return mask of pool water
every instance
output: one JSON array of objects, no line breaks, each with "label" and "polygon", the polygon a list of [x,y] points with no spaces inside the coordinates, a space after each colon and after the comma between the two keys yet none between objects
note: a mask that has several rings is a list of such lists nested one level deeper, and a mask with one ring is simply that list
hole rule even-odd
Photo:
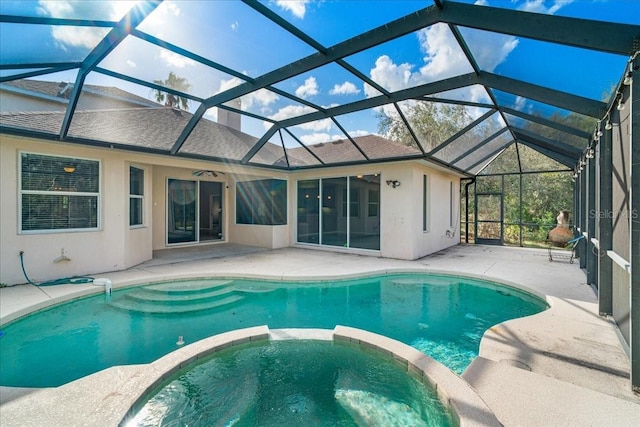
[{"label": "pool water", "polygon": [[180,372],[156,391],[133,418],[124,423],[128,427],[171,425],[206,426],[298,426],[302,425],[325,426],[453,426],[451,415],[440,403],[434,390],[425,386],[391,359],[347,343],[308,341],[274,341],[248,344],[224,350]]},{"label": "pool water", "polygon": [[57,386],[115,365],[148,363],[178,348],[178,336],[187,344],[226,331],[265,324],[270,328],[319,328],[332,329],[337,325],[351,326],[387,336],[411,345],[441,362],[457,373],[461,373],[477,355],[481,337],[488,328],[503,321],[537,313],[547,308],[545,302],[526,293],[480,280],[440,275],[416,274],[393,274],[359,279],[316,282],[290,282],[235,279],[210,279],[152,284],[113,291],[112,297],[101,294],[64,303],[22,318],[3,327],[0,339],[0,386],[43,387]]}]

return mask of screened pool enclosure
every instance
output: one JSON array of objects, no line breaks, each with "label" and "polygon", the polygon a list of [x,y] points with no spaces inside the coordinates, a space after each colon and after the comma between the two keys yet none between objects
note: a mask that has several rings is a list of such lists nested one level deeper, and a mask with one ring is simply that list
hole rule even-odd
[{"label": "screened pool enclosure", "polygon": [[[460,178],[460,193],[437,203],[451,215],[450,225],[463,242],[524,245],[545,235],[560,209],[569,211],[576,236],[585,235],[578,249],[580,266],[599,295],[600,312],[615,319],[630,353],[633,389],[640,387],[640,329],[640,2],[622,2],[442,1],[310,2],[246,1],[1,2],[0,7],[0,130],[2,137],[20,138],[156,156],[165,168],[173,158],[209,162],[212,167],[192,172],[211,176],[223,174],[216,165],[266,173],[262,180],[237,186],[234,224],[286,224],[287,191],[295,193],[295,231],[299,242],[371,250],[380,250],[381,187],[407,185],[373,172],[357,173],[349,167],[419,161]],[[194,185],[195,178],[169,177],[167,243],[224,240],[224,184]],[[54,228],[43,219],[48,189],[38,188],[37,177],[4,177],[21,184],[21,232]],[[100,164],[81,157],[75,167],[87,170],[80,194],[67,194],[71,185],[62,182],[56,190],[73,209],[101,210],[90,169],[100,170]],[[145,186],[150,178],[134,168],[126,172],[131,184],[127,196],[132,228],[144,223]],[[334,177],[304,178],[288,188],[285,174],[334,168]],[[26,150],[19,157],[28,162],[56,162]],[[184,201],[195,196],[208,201],[205,209]],[[99,227],[99,220],[90,216],[88,226]]]}]

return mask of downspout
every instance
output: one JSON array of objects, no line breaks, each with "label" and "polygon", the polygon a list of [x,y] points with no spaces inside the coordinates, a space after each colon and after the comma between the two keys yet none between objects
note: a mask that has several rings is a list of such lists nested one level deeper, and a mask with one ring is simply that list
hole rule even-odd
[{"label": "downspout", "polygon": [[469,201],[469,191],[468,189],[471,184],[475,183],[476,178],[474,177],[475,178],[470,178],[468,182],[465,184],[465,243],[469,243],[469,223],[468,219]]}]

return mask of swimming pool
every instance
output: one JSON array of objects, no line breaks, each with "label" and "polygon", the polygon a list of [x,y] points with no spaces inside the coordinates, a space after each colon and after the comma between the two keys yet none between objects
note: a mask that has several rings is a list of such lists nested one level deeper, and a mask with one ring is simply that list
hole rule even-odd
[{"label": "swimming pool", "polygon": [[356,279],[309,282],[291,282],[220,278],[153,283],[114,291],[112,297],[101,294],[76,300],[48,308],[5,325],[0,340],[0,386],[43,387],[57,386],[115,365],[148,363],[186,344],[226,331],[265,324],[272,328],[334,328],[338,323],[385,335],[415,347],[460,374],[477,355],[480,340],[485,330],[503,321],[540,312],[548,307],[543,300],[516,289],[481,280],[452,276],[408,273],[383,275]]}]

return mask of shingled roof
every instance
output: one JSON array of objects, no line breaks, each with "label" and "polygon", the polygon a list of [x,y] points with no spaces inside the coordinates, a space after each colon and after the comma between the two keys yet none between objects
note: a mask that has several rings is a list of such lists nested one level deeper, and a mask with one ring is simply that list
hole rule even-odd
[{"label": "shingled roof", "polygon": [[[167,107],[137,108],[110,110],[77,111],[71,123],[68,136],[70,140],[87,140],[122,146],[122,148],[145,148],[151,151],[170,151],[176,139],[191,117],[191,113]],[[256,138],[225,126],[203,119],[181,149],[181,153],[196,155],[200,157],[221,158],[240,160],[256,142]],[[0,125],[18,128],[27,127],[35,131],[54,135],[59,131],[65,112],[20,112],[18,113],[0,113]],[[282,156],[281,149],[270,150],[269,144],[265,150],[261,150],[256,159],[262,163],[275,164]]]},{"label": "shingled roof", "polygon": [[[68,99],[73,88],[73,83],[25,79],[16,80],[3,82],[0,87],[7,86],[31,93],[35,96],[43,95],[63,99]],[[144,106],[160,105],[148,99],[139,96],[116,87],[108,86],[85,84],[82,89],[95,94],[99,94]]]},{"label": "shingled roof", "polygon": [[378,135],[371,134],[366,136],[354,137],[352,142],[347,139],[342,139],[330,142],[311,145],[307,147],[309,151],[303,147],[300,147],[288,150],[289,162],[291,166],[299,166],[314,165],[320,163],[314,157],[314,155],[324,163],[329,164],[347,162],[351,162],[364,161],[368,159],[382,159],[406,157],[421,154],[417,148],[399,144]]},{"label": "shingled roof", "polygon": [[[176,140],[193,115],[189,112],[167,107],[106,110],[76,111],[70,126],[68,136],[70,140],[94,141],[99,144],[117,145],[121,148],[137,148],[153,152],[170,152]],[[353,142],[347,139],[301,147],[289,148],[285,157],[283,147],[268,143],[251,159],[251,163],[286,167],[288,162],[291,167],[312,166],[322,163],[329,164],[364,161],[368,158],[375,159],[403,157],[420,154],[417,148],[401,145],[377,135],[369,135],[353,138]],[[180,154],[217,160],[222,159],[241,161],[257,141],[255,137],[209,120],[201,120],[179,151]],[[64,117],[64,112],[20,112],[0,113],[0,125],[13,128],[26,128],[46,134],[57,135]]]}]

